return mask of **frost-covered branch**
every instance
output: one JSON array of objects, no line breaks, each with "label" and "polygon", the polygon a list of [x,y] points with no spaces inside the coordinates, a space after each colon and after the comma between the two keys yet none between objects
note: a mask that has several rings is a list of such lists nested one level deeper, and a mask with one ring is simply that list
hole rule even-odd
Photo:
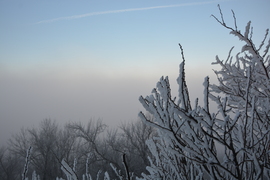
[{"label": "frost-covered branch", "polygon": [[[161,179],[165,177],[169,179],[251,179],[255,179],[267,177],[270,178],[270,171],[269,144],[270,134],[268,129],[270,125],[270,82],[269,78],[270,66],[268,51],[270,44],[266,45],[262,57],[260,54],[268,35],[268,29],[258,49],[257,50],[252,40],[253,32],[250,21],[246,26],[244,34],[239,31],[237,26],[235,13],[232,10],[234,21],[234,29],[226,24],[220,7],[219,6],[221,20],[212,15],[222,26],[230,30],[232,34],[236,36],[245,43],[241,52],[237,53],[234,60],[232,53],[233,48],[229,51],[227,59],[223,62],[217,55],[215,64],[219,65],[222,70],[215,70],[219,84],[215,85],[209,83],[209,78],[205,77],[204,88],[204,100],[202,106],[200,106],[197,99],[194,108],[190,106],[188,90],[185,79],[185,60],[182,46],[180,45],[182,60],[177,81],[179,87],[178,94],[178,100],[172,97],[170,88],[169,77],[161,78],[153,90],[151,95],[138,98],[145,109],[155,117],[151,120],[147,119],[144,113],[140,112],[139,116],[144,123],[157,129],[158,136],[147,142],[153,157],[150,161],[151,166],[147,168],[150,175],[143,174],[144,179]],[[211,114],[209,103],[210,99],[216,104],[217,108],[216,112]]]},{"label": "frost-covered branch", "polygon": [[61,169],[65,174],[67,178],[67,180],[78,180],[78,178],[76,174],[72,168],[63,160],[61,162]]},{"label": "frost-covered branch", "polygon": [[32,148],[31,145],[27,151],[25,162],[24,170],[22,174],[22,180],[25,180],[27,177],[28,168],[30,160],[31,152]]}]

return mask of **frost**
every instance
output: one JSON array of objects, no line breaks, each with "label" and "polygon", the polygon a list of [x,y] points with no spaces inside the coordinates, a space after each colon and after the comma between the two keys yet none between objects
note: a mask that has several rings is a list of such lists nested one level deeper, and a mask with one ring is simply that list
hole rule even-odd
[{"label": "frost", "polygon": [[[229,51],[227,59],[222,60],[216,55],[216,62],[212,63],[214,65],[219,65],[220,69],[214,71],[217,76],[218,84],[214,85],[209,83],[209,79],[207,76],[203,84],[204,88],[204,95],[203,104],[201,107],[197,99],[193,110],[190,105],[188,88],[185,78],[185,59],[183,55],[183,48],[179,44],[183,60],[180,64],[179,69],[179,77],[177,78],[178,88],[178,99],[172,98],[171,93],[170,84],[168,78],[161,77],[151,95],[145,98],[140,97],[140,101],[146,110],[154,116],[153,121],[149,121],[142,112],[138,115],[144,123],[157,129],[158,135],[154,140],[148,140],[147,144],[153,157],[150,160],[149,175],[143,174],[144,179],[161,179],[165,177],[169,179],[256,179],[270,177],[269,149],[270,125],[268,121],[270,120],[270,80],[269,76],[270,68],[270,58],[265,53],[268,52],[270,41],[265,47],[266,51],[261,55],[260,50],[263,46],[268,33],[268,30],[258,50],[254,45],[252,39],[253,30],[251,27],[251,22],[248,22],[244,34],[239,31],[235,21],[235,29],[226,25],[223,19],[223,15],[220,10],[221,16],[221,20],[214,17],[221,25],[228,29],[244,43],[242,51],[236,54],[235,58],[231,55],[233,48]],[[217,109],[215,113],[210,113],[209,101],[211,100],[216,104]],[[221,154],[217,151],[221,149],[223,153]]]},{"label": "frost", "polygon": [[78,180],[76,175],[72,168],[63,160],[62,159],[61,164],[62,164],[61,169],[63,171],[67,178],[67,180]]},{"label": "frost", "polygon": [[109,176],[108,172],[105,172],[104,176],[104,180],[110,180],[110,176]]}]

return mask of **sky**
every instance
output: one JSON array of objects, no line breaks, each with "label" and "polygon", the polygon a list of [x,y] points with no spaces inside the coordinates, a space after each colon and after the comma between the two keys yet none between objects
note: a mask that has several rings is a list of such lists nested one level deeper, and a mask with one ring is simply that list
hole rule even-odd
[{"label": "sky", "polygon": [[60,124],[79,121],[85,123],[91,119],[101,119],[111,127],[116,127],[125,122],[136,121],[139,111],[144,111],[138,100],[140,95],[149,95],[161,76],[169,76],[173,94],[177,93],[176,79],[178,74],[181,57],[178,42],[183,45],[186,62],[186,77],[192,100],[203,95],[202,84],[205,76],[210,76],[210,82],[215,82],[215,77],[212,69],[219,69],[211,64],[218,54],[222,60],[227,58],[228,51],[232,46],[236,46],[234,53],[241,49],[241,42],[235,37],[229,34],[229,31],[216,22],[211,13],[219,18],[219,11],[217,5],[220,4],[226,22],[229,26],[234,26],[231,10],[233,9],[236,15],[238,28],[244,30],[246,23],[251,20],[254,32],[254,42],[258,44],[263,37],[266,29],[270,27],[270,0],[166,0],[139,0],[135,1],[117,0],[56,0],[37,1],[33,0],[0,0],[0,144],[4,144],[10,137],[22,128],[35,127],[44,119],[49,118],[56,121]]}]

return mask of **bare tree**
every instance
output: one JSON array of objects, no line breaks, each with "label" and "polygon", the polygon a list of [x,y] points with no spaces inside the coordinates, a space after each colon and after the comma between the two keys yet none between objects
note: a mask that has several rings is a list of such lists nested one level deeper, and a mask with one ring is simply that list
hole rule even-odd
[{"label": "bare tree", "polygon": [[[17,157],[16,161],[22,162],[18,168],[20,170],[19,174],[21,175],[24,169],[24,161],[27,149],[32,146],[31,155],[27,161],[27,171],[24,171],[24,178],[30,177],[34,171],[33,178],[38,176],[42,179],[53,179],[65,176],[67,171],[63,171],[63,167],[74,167],[73,173],[75,173],[78,178],[83,176],[91,176],[94,178],[98,177],[103,178],[105,172],[112,178],[118,178],[120,173],[122,178],[134,179],[136,175],[140,175],[148,164],[147,157],[149,153],[148,149],[144,142],[148,138],[152,136],[153,132],[153,128],[147,126],[141,122],[125,124],[121,126],[122,130],[112,129],[107,129],[100,119],[96,121],[90,120],[86,126],[81,123],[70,123],[62,128],[57,125],[56,122],[49,119],[44,119],[38,127],[23,129],[10,140],[10,145],[9,149],[13,156]],[[6,162],[2,157],[1,162]],[[63,161],[66,164],[63,166]]]},{"label": "bare tree", "polygon": [[[116,164],[115,159],[120,160],[112,154],[109,148],[109,146],[104,138],[105,130],[107,126],[106,126],[100,119],[96,121],[92,120],[91,119],[85,127],[82,123],[72,123],[67,126],[74,132],[74,133],[76,137],[82,140],[82,144],[81,146],[84,150],[84,152],[81,152],[85,155],[83,157],[85,161],[88,159],[88,166],[86,166],[90,169],[88,170],[90,174],[96,174],[101,170],[105,172],[110,170],[112,171],[109,164],[111,163]],[[91,157],[88,157],[90,153]]]},{"label": "bare tree", "polygon": [[2,147],[1,149],[0,147],[0,179],[3,180],[10,180],[21,179],[21,167],[23,160],[21,163],[19,160],[18,156],[11,154],[7,148]]},{"label": "bare tree", "polygon": [[[235,14],[233,13],[235,22],[233,28],[225,24],[221,10],[220,9],[221,20],[213,16],[222,26],[230,30],[232,34],[245,43],[241,52],[237,53],[234,62],[230,50],[228,58],[222,62],[217,55],[215,64],[220,65],[221,70],[214,71],[218,76],[219,85],[210,85],[208,76],[204,80],[204,97],[203,106],[199,106],[197,98],[195,107],[191,108],[188,89],[185,79],[185,72],[184,70],[185,60],[182,46],[180,45],[183,60],[180,66],[179,76],[177,80],[179,88],[178,99],[171,96],[171,91],[168,77],[162,77],[150,96],[145,97],[140,97],[140,101],[144,108],[155,117],[153,120],[148,120],[142,111],[139,115],[144,123],[150,126],[157,128],[158,136],[152,139],[147,142],[151,152],[155,158],[150,159],[151,164],[148,168],[150,175],[143,175],[145,179],[187,179],[270,179],[269,149],[270,91],[270,59],[268,52],[270,45],[270,39],[267,43],[268,29],[261,43],[257,48],[252,41],[253,30],[250,21],[247,25],[243,34],[238,29],[236,22]],[[209,106],[209,100],[213,100],[218,109],[215,113],[211,113]],[[222,159],[217,149],[222,150],[223,157]]]},{"label": "bare tree", "polygon": [[[149,139],[153,137],[155,134],[155,129],[152,127],[147,125],[141,121],[136,121],[138,122],[122,123],[120,127],[120,129],[124,132],[120,134],[122,139],[121,143],[123,147],[122,148],[127,156],[129,169],[137,176],[140,176],[141,172],[146,172],[146,171],[145,167],[149,165],[148,156],[150,156],[150,152],[145,142]],[[149,118],[153,118],[150,115]]]},{"label": "bare tree", "polygon": [[25,158],[25,152],[31,145],[30,139],[30,135],[28,131],[28,129],[22,128],[18,134],[13,135],[11,139],[9,139],[8,145],[8,149],[14,154],[16,154],[22,157],[23,158]]},{"label": "bare tree", "polygon": [[[28,174],[24,173],[24,177],[28,177],[34,170],[39,175],[41,179],[56,179],[54,178],[64,175],[60,168],[62,159],[64,159],[68,162],[74,161],[74,156],[76,149],[75,135],[71,132],[69,128],[59,128],[55,121],[48,119],[44,119],[40,124],[38,128],[21,129],[21,132],[17,134],[10,139],[9,143],[9,147],[10,155],[16,157],[16,161],[21,162],[24,162],[25,157],[25,153],[30,146],[32,147],[31,154],[28,164]],[[24,164],[23,163],[16,169],[20,169],[20,175],[24,168]]]},{"label": "bare tree", "polygon": [[87,171],[94,178],[95,176],[100,170],[109,174],[111,178],[115,178],[134,179],[136,175],[140,175],[141,173],[145,171],[145,167],[150,164],[148,164],[147,156],[149,156],[149,150],[145,144],[145,140],[151,137],[154,131],[152,127],[149,127],[139,121],[135,123],[122,124],[120,128],[122,131],[120,132],[116,129],[106,129],[107,126],[100,120],[96,121],[92,120],[85,126],[80,123],[74,123],[69,125],[69,128],[73,130],[76,136],[80,139],[82,139],[82,148],[85,149],[84,155],[84,159],[88,161]]},{"label": "bare tree", "polygon": [[53,121],[49,119],[44,119],[46,120],[42,121],[38,129],[37,128],[33,128],[28,131],[31,136],[30,142],[31,140],[32,144],[33,150],[31,161],[35,168],[35,169],[42,179],[51,179],[56,178],[58,173],[60,173],[59,164],[55,155],[57,141],[58,127],[58,126],[55,121]]}]

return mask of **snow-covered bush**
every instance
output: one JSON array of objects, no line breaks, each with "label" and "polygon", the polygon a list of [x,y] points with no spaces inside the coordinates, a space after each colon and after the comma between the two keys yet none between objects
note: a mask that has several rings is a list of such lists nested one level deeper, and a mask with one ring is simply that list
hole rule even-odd
[{"label": "snow-covered bush", "polygon": [[[197,99],[194,107],[191,107],[188,90],[185,79],[185,71],[184,67],[185,63],[182,46],[180,45],[183,61],[180,65],[179,75],[177,82],[179,87],[178,98],[171,97],[171,91],[168,77],[162,77],[153,90],[151,95],[144,97],[140,96],[139,100],[145,109],[154,116],[154,120],[149,120],[141,111],[139,115],[143,122],[150,126],[155,127],[158,132],[158,136],[147,141],[151,152],[154,157],[150,159],[151,165],[147,168],[149,175],[143,174],[144,179],[186,179],[249,179],[270,178],[270,159],[269,155],[270,143],[270,78],[270,56],[267,54],[270,46],[270,41],[266,41],[268,34],[268,28],[259,47],[256,47],[252,40],[253,30],[249,21],[243,34],[237,29],[236,23],[234,28],[226,25],[220,9],[221,20],[213,16],[222,26],[230,30],[232,34],[239,38],[244,44],[242,51],[236,54],[235,59],[231,56],[232,48],[227,59],[223,62],[217,55],[215,64],[218,64],[222,68],[215,71],[219,82],[218,85],[210,85],[208,76],[204,80],[204,97],[203,106],[200,106]],[[216,104],[217,110],[212,114],[208,105],[211,100]],[[233,12],[234,21],[236,20]]]}]

